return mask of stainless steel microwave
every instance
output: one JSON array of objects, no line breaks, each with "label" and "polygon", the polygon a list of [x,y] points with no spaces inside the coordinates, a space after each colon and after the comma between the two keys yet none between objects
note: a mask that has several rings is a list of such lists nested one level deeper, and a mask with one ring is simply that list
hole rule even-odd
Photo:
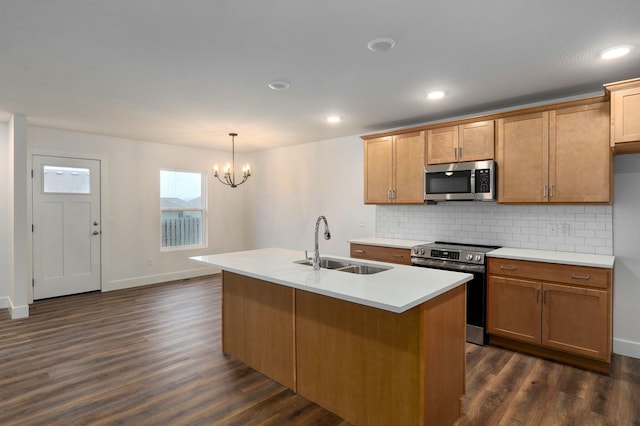
[{"label": "stainless steel microwave", "polygon": [[425,166],[425,201],[469,200],[490,201],[496,199],[496,173],[495,160],[432,165]]}]

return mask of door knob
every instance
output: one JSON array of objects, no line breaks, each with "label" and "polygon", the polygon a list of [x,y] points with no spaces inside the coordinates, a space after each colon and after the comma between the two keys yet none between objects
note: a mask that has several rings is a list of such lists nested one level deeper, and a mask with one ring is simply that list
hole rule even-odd
[{"label": "door knob", "polygon": [[98,235],[101,233],[99,231],[95,230],[94,232],[93,230],[93,235]]}]

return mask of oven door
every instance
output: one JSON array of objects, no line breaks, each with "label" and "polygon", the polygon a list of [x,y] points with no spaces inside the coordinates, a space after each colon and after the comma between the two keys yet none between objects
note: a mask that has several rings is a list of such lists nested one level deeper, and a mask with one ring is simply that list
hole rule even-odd
[{"label": "oven door", "polygon": [[466,341],[472,343],[479,345],[487,344],[486,325],[486,269],[484,265],[478,265],[462,264],[457,262],[436,260],[419,258],[412,258],[412,265],[452,271],[469,273],[473,275],[473,279],[467,283],[466,300],[467,298]]}]

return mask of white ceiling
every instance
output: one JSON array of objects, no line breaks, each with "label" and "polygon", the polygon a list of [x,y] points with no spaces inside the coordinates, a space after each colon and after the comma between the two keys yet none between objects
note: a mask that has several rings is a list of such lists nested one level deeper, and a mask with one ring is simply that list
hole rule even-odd
[{"label": "white ceiling", "polygon": [[[353,0],[0,0],[0,120],[7,120],[10,113],[27,114],[28,124],[166,143],[230,150],[229,132],[237,131],[236,150],[247,152],[355,134],[361,134],[548,99],[602,91],[602,84],[640,76],[640,0],[482,0],[413,0],[403,1]],[[608,63],[598,58],[599,51],[623,43],[637,46],[625,57]],[[396,47],[386,53],[368,51],[366,42],[379,37],[393,37]],[[427,91],[436,88],[445,90],[448,96],[436,102],[426,100]],[[275,79],[290,82],[290,89],[278,92],[266,86]],[[325,117],[334,113],[344,118],[340,124],[328,124]]]}]

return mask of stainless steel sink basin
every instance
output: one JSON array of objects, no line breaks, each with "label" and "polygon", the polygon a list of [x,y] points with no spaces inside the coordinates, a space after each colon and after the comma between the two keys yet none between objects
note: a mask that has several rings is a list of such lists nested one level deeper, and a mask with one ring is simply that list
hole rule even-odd
[{"label": "stainless steel sink basin", "polygon": [[[364,263],[347,261],[344,260],[322,257],[320,259],[320,267],[324,269],[328,269],[350,273],[364,275],[368,275],[382,272],[392,268]],[[313,263],[311,259],[302,259],[304,260],[295,261],[295,263],[311,266],[313,266]]]}]

